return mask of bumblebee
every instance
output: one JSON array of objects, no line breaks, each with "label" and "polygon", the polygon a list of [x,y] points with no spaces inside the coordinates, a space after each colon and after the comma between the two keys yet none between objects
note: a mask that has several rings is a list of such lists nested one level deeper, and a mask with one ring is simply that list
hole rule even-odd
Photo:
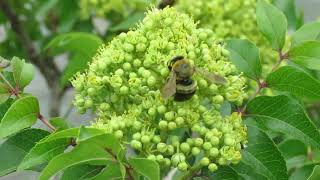
[{"label": "bumblebee", "polygon": [[166,100],[173,95],[175,101],[184,101],[188,100],[195,94],[197,87],[197,82],[191,78],[196,73],[202,76],[211,83],[226,84],[227,80],[223,77],[210,72],[202,68],[191,65],[189,61],[182,56],[178,56],[169,61],[168,66],[170,73],[164,86],[161,90],[162,97]]}]

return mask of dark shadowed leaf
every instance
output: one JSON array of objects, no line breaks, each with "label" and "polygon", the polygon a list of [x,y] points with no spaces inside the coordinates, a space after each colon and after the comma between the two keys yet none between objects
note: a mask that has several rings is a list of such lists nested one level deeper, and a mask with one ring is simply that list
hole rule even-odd
[{"label": "dark shadowed leaf", "polygon": [[231,61],[235,64],[239,71],[242,72],[248,77],[252,79],[259,79],[259,78],[261,74],[261,67],[259,55],[259,50],[254,44],[247,40],[233,39],[228,41],[227,42],[227,47],[230,52],[230,57]]},{"label": "dark shadowed leaf", "polygon": [[278,143],[278,147],[282,154],[285,158],[285,159],[289,159],[294,157],[297,156],[303,155],[307,155],[307,146],[302,142],[298,140],[294,139],[287,139],[285,140],[279,144]]},{"label": "dark shadowed leaf", "polygon": [[320,81],[319,81],[308,74],[302,70],[292,66],[284,66],[272,73],[267,77],[267,83],[270,88],[280,91],[285,91],[301,97],[312,98],[319,99],[320,97]]},{"label": "dark shadowed leaf", "polygon": [[285,15],[277,8],[264,0],[259,0],[257,4],[257,23],[259,28],[262,33],[269,41],[272,45],[272,47],[276,50],[282,50],[283,47],[285,43],[287,28],[287,21]]},{"label": "dark shadowed leaf", "polygon": [[313,146],[320,147],[320,134],[313,122],[309,119],[303,107],[295,100],[283,95],[272,97],[264,96],[258,97],[251,101],[248,105],[247,110],[248,116],[254,118],[259,126],[264,129],[268,129],[275,132],[280,132],[288,135],[305,143]]},{"label": "dark shadowed leaf", "polygon": [[12,134],[16,133],[21,130],[28,127],[32,126],[36,121],[39,114],[39,105],[38,101],[35,97],[31,96],[27,96],[19,99],[14,102],[8,110],[2,119],[0,125],[0,138],[3,138]]},{"label": "dark shadowed leaf", "polygon": [[49,132],[39,129],[29,129],[22,131],[17,134],[13,136],[8,138],[0,147],[0,176],[2,176],[14,171],[15,171],[18,166],[30,149],[35,146],[36,143],[45,137],[49,134]]},{"label": "dark shadowed leaf", "polygon": [[310,180],[319,180],[320,178],[320,165],[316,165],[313,170],[309,178],[307,179]]},{"label": "dark shadowed leaf", "polygon": [[115,164],[111,164],[104,168],[100,173],[93,177],[88,179],[89,180],[98,180],[115,179],[124,179],[123,176],[124,178],[121,168],[121,164],[117,163]]},{"label": "dark shadowed leaf", "polygon": [[142,12],[137,12],[133,14],[128,16],[127,19],[126,19],[120,23],[111,27],[110,30],[111,31],[116,31],[127,30],[135,26],[136,22],[137,23],[144,18],[144,13]]},{"label": "dark shadowed leaf", "polygon": [[0,124],[1,122],[1,121],[5,114],[8,110],[12,104],[14,100],[12,99],[8,99],[7,101],[0,105]]}]

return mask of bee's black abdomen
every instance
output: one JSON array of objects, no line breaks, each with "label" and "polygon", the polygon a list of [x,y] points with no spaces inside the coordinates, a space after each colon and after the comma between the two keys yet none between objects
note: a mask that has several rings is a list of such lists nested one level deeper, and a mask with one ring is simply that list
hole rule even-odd
[{"label": "bee's black abdomen", "polygon": [[188,94],[176,93],[174,96],[174,100],[180,102],[186,101],[192,98],[196,91],[193,92]]}]

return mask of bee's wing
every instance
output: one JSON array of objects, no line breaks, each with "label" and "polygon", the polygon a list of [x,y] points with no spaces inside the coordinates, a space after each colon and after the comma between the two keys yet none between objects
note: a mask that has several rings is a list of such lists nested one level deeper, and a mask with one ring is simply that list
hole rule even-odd
[{"label": "bee's wing", "polygon": [[176,73],[173,71],[171,71],[168,78],[166,83],[162,89],[161,90],[162,97],[166,100],[170,97],[174,95],[176,92]]},{"label": "bee's wing", "polygon": [[211,83],[223,84],[223,85],[227,83],[227,80],[223,77],[219,75],[212,73],[202,68],[196,67],[195,68],[195,72],[201,75],[202,76]]}]

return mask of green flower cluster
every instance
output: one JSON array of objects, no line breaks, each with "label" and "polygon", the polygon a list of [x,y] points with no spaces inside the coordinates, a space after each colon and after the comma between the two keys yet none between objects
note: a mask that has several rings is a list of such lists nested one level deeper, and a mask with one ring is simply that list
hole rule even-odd
[{"label": "green flower cluster", "polygon": [[102,17],[112,12],[125,16],[129,15],[132,11],[139,10],[144,10],[148,7],[149,7],[151,3],[155,3],[156,0],[147,0],[143,1],[135,0],[80,0],[79,3],[81,17],[85,19],[89,18],[92,15],[96,15]]},{"label": "green flower cluster", "polygon": [[199,26],[205,28],[213,30],[215,35],[217,39],[222,41],[228,39],[233,38],[248,39],[257,45],[261,49],[263,68],[263,72],[268,72],[272,69],[272,65],[277,61],[277,53],[271,50],[271,46],[268,42],[263,36],[260,32],[257,26],[256,17],[256,12],[255,12],[257,0],[196,0],[198,1],[190,0],[179,0],[175,7],[180,11],[188,14],[193,16],[195,20],[199,20]]},{"label": "green flower cluster", "polygon": [[[76,94],[74,102],[80,112],[84,112],[88,109],[93,109],[97,116],[96,122],[92,126],[97,127],[115,135],[123,144],[128,143],[139,155],[155,160],[164,167],[176,167],[183,171],[196,164],[188,164],[194,156],[201,157],[200,161],[195,163],[208,167],[210,171],[216,171],[217,165],[225,165],[231,163],[237,163],[240,159],[241,144],[246,143],[246,128],[242,123],[241,117],[238,113],[222,116],[220,112],[222,104],[228,102],[240,105],[247,95],[243,92],[245,81],[241,74],[238,74],[236,68],[228,59],[229,52],[220,44],[215,41],[215,37],[212,31],[208,29],[198,29],[195,22],[187,15],[179,13],[173,8],[166,8],[162,10],[154,9],[148,12],[144,20],[134,29],[115,38],[106,46],[102,47],[94,58],[87,72],[76,76],[72,83],[76,90]],[[225,77],[229,83],[225,85],[211,84],[199,75],[194,75],[193,79],[197,81],[198,89],[191,99],[183,102],[176,102],[171,98],[165,101],[161,95],[160,90],[164,85],[169,73],[167,64],[170,60],[179,55],[186,57],[192,64]]]}]

